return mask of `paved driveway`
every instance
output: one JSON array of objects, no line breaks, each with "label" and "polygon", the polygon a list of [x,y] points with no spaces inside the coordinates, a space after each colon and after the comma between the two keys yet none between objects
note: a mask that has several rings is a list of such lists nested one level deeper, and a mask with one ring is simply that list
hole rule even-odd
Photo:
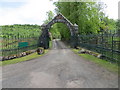
[{"label": "paved driveway", "polygon": [[2,84],[3,82],[3,88],[117,88],[118,86],[118,76],[115,74],[111,72],[110,72],[103,68],[89,61],[85,60],[79,56],[75,54],[69,49],[68,49],[64,43],[58,40],[54,40],[53,43],[53,48],[45,55],[39,58],[32,60],[19,63],[5,66],[3,66],[3,71],[2,76],[3,74],[3,79]]}]

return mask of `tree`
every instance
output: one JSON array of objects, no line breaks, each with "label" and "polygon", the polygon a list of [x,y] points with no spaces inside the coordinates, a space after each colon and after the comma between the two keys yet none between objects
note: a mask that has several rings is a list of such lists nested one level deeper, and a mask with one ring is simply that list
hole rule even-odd
[{"label": "tree", "polygon": [[54,16],[54,13],[51,11],[49,11],[45,14],[47,15],[47,19],[43,22],[46,24],[52,20]]},{"label": "tree", "polygon": [[62,38],[61,37],[60,31],[58,27],[58,24],[57,23],[55,24],[51,27],[50,31],[52,34],[52,38],[55,39],[57,38],[58,39]]},{"label": "tree", "polygon": [[120,20],[117,20],[116,24],[118,33],[119,36],[120,34]]},{"label": "tree", "polygon": [[105,16],[104,12],[104,8],[106,8],[106,5],[102,3],[90,2],[58,2],[54,3],[56,7],[56,13],[61,13],[74,24],[76,24],[74,23],[78,24],[79,28],[79,33],[82,34],[95,34],[99,33],[100,29],[105,30],[103,31],[110,30],[114,31],[116,29],[115,22],[114,20],[110,19],[109,18]]},{"label": "tree", "polygon": [[78,24],[79,28],[79,33],[81,34],[85,34],[98,33],[99,29],[100,30],[99,26],[100,22],[100,15],[98,15],[99,13],[100,7],[94,2],[63,2],[65,3],[61,2],[57,2],[53,4],[57,5],[55,6],[57,7],[56,10],[57,14],[59,12],[61,13],[74,24],[76,24],[74,23]]}]

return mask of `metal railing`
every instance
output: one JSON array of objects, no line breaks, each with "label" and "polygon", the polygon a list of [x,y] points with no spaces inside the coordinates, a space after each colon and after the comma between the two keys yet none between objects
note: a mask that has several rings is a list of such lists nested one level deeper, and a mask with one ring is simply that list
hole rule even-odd
[{"label": "metal railing", "polygon": [[105,34],[98,34],[84,35],[79,35],[78,38],[78,46],[88,49],[92,51],[98,52],[98,53],[102,54],[103,58],[104,58],[113,62],[120,62],[120,36],[117,34],[107,34],[103,33]]},{"label": "metal railing", "polygon": [[[23,52],[26,52],[27,51],[36,49],[38,46],[38,42],[39,36],[34,37],[36,36],[32,37],[23,37],[25,36],[18,38],[14,37],[10,38],[2,38],[1,42],[3,43],[0,45],[1,60],[2,60],[6,57],[14,56],[18,55]],[[24,42],[26,42],[25,45],[24,44]],[[22,43],[23,45],[19,44]],[[27,46],[26,44],[27,42]]]}]

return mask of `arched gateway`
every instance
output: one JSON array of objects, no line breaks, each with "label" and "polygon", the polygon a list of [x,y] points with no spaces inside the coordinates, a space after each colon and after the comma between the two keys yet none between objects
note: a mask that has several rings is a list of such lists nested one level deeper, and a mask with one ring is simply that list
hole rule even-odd
[{"label": "arched gateway", "polygon": [[71,35],[71,42],[70,40],[71,44],[71,47],[75,48],[76,46],[77,48],[77,41],[75,40],[77,40],[78,26],[79,25],[74,24],[76,25],[74,25],[61,14],[59,14],[53,18],[49,23],[45,25],[46,24],[41,25],[42,31],[42,33],[40,37],[39,38],[38,46],[41,47],[45,48],[46,49],[50,48],[49,47],[49,30],[51,26],[55,23],[62,23],[66,24],[70,31]]}]

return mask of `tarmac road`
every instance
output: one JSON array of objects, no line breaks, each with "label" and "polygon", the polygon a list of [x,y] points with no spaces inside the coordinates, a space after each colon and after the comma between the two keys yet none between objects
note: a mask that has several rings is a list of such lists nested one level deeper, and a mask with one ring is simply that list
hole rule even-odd
[{"label": "tarmac road", "polygon": [[3,66],[2,71],[2,87],[5,88],[118,88],[118,75],[111,72],[110,72],[102,67],[99,66],[87,60],[85,60],[79,56],[75,54],[68,48],[67,48],[65,44],[59,40],[54,40],[53,43],[53,48],[45,55],[39,58],[33,60],[21,62],[22,63],[13,64],[5,66]]}]

